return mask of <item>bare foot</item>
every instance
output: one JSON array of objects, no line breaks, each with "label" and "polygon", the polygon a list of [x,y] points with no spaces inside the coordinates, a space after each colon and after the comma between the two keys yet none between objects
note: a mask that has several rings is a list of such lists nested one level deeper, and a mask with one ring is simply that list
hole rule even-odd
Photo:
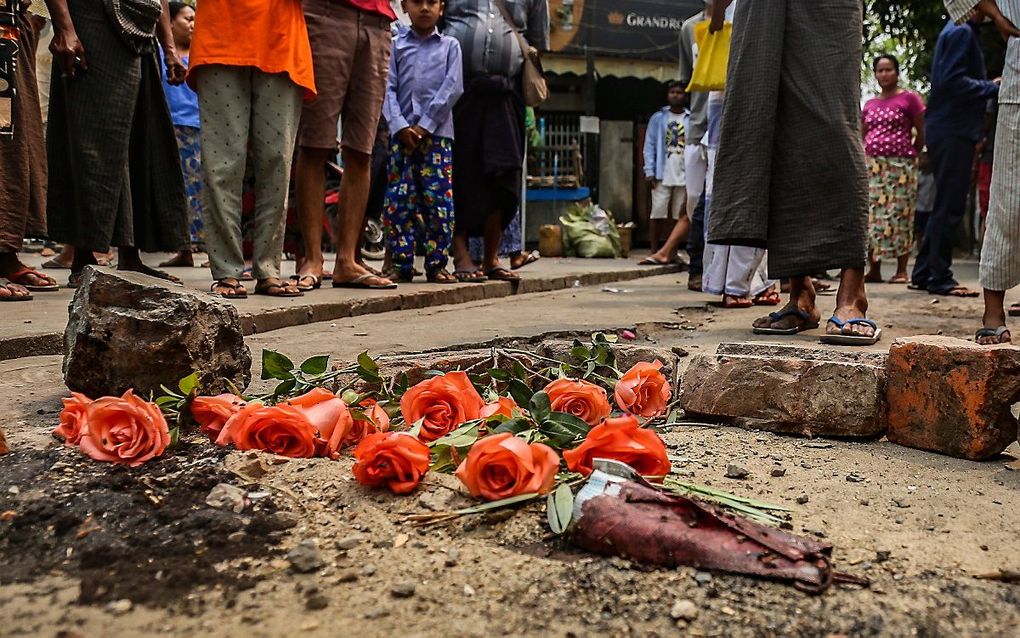
[{"label": "bare foot", "polygon": [[194,260],[192,251],[190,249],[180,251],[172,258],[159,264],[159,267],[194,267]]},{"label": "bare foot", "polygon": [[366,275],[370,275],[361,281],[369,286],[391,286],[393,282],[389,279],[380,275],[375,275],[371,273],[366,269],[357,264],[350,266],[346,266],[338,261],[333,272],[333,281],[335,286],[337,282],[350,282]]},{"label": "bare foot", "polygon": [[[781,310],[753,321],[753,327],[780,330],[785,330],[794,328],[803,329],[808,326],[817,326],[820,319],[820,314],[816,307],[814,286],[809,278],[797,278],[790,281],[791,298]],[[774,320],[773,315],[781,318]]]},{"label": "bare foot", "polygon": [[31,298],[31,293],[23,286],[9,282],[6,278],[0,278],[0,301],[4,301],[11,299]]}]

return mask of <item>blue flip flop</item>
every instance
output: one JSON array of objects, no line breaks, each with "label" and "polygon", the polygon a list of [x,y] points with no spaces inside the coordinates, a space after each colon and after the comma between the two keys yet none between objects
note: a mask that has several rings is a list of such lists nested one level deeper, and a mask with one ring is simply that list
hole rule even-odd
[{"label": "blue flip flop", "polygon": [[[834,316],[827,320],[833,324],[842,331],[837,334],[823,334],[820,339],[822,343],[837,345],[849,345],[853,346],[868,345],[872,345],[878,342],[881,338],[882,331],[876,322],[870,319],[858,318],[843,321]],[[848,326],[863,325],[869,326],[875,331],[872,336],[855,335],[843,333]]]},{"label": "blue flip flop", "polygon": [[814,329],[818,327],[818,322],[812,320],[809,314],[798,308],[789,308],[771,313],[768,315],[773,324],[789,316],[796,316],[804,320],[800,325],[787,328],[753,327],[753,334],[770,335],[794,335],[804,331]]}]

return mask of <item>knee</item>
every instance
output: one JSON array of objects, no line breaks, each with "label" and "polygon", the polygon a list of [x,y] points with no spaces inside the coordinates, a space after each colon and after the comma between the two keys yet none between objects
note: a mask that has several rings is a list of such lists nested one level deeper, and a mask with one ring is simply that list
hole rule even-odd
[{"label": "knee", "polygon": [[369,172],[371,164],[371,155],[369,154],[345,148],[342,151],[342,155],[346,172]]}]

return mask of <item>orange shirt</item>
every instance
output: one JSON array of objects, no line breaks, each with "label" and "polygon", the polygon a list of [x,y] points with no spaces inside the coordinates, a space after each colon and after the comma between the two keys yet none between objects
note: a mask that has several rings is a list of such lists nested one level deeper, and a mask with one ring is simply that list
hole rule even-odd
[{"label": "orange shirt", "polygon": [[311,54],[301,0],[202,0],[196,10],[194,36],[190,52],[188,83],[193,89],[195,73],[203,65],[212,64],[255,67],[266,73],[287,73],[292,81],[306,90],[305,99],[311,99],[316,95]]}]

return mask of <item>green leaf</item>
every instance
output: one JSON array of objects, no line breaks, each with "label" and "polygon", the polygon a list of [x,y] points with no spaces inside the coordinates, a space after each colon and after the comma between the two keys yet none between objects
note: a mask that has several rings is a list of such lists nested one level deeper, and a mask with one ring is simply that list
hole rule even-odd
[{"label": "green leaf", "polygon": [[348,389],[341,393],[341,398],[348,406],[357,405],[363,400],[363,396],[353,390]]},{"label": "green leaf", "polygon": [[444,371],[436,370],[429,370],[424,373],[425,378],[433,378],[445,375]]},{"label": "green leaf", "polygon": [[573,493],[567,483],[561,483],[556,490],[549,494],[547,501],[547,517],[551,529],[555,534],[560,535],[565,532],[572,518],[574,501]]},{"label": "green leaf", "polygon": [[537,493],[528,493],[490,502],[475,506],[458,510],[453,512],[460,515],[480,513],[491,510],[506,507],[520,503],[537,499],[540,495]]},{"label": "green leaf", "polygon": [[588,361],[585,367],[585,372],[583,376],[586,378],[591,376],[594,372],[598,364],[594,361]]},{"label": "green leaf", "polygon": [[541,424],[548,420],[552,412],[549,396],[545,391],[540,391],[533,394],[528,404],[530,413],[536,422]]},{"label": "green leaf", "polygon": [[558,412],[552,412],[548,420],[555,422],[564,426],[579,436],[583,436],[587,435],[591,428],[587,423],[578,417],[568,413]]},{"label": "green leaf", "polygon": [[301,371],[310,375],[322,375],[328,368],[329,355],[320,355],[318,356],[314,356],[304,361],[300,366]]},{"label": "green leaf", "polygon": [[178,444],[180,440],[180,427],[175,427],[169,430],[170,440],[168,446],[172,448]]},{"label": "green leaf", "polygon": [[575,345],[570,351],[571,357],[580,362],[586,361],[590,356],[589,349],[581,345]]},{"label": "green leaf", "polygon": [[512,373],[514,377],[522,381],[526,382],[528,379],[528,375],[526,370],[522,364],[518,361],[514,360],[512,367]]},{"label": "green leaf", "polygon": [[281,397],[291,392],[295,389],[297,382],[294,378],[281,382],[274,390],[273,395],[277,398]]},{"label": "green leaf", "polygon": [[160,388],[164,393],[165,397],[166,396],[177,398],[183,398],[175,392],[164,385],[160,384]]},{"label": "green leaf", "polygon": [[461,426],[444,436],[430,443],[430,447],[437,446],[447,446],[457,448],[467,448],[473,445],[479,438],[479,421],[471,421]]},{"label": "green leaf", "polygon": [[449,473],[456,469],[457,463],[453,456],[454,452],[452,447],[446,446],[441,446],[437,448],[432,448],[432,457],[430,467],[430,471],[440,473]]},{"label": "green leaf", "polygon": [[178,387],[182,393],[186,396],[190,395],[197,387],[199,383],[199,377],[197,372],[189,375],[181,379],[178,384]]},{"label": "green leaf", "polygon": [[515,418],[503,422],[496,427],[493,431],[495,433],[509,432],[515,435],[519,434],[533,427],[533,423],[529,420],[524,418]]},{"label": "green leaf", "polygon": [[171,405],[175,405],[179,403],[179,399],[174,396],[162,396],[155,399],[156,405],[162,409],[164,406]]},{"label": "green leaf", "polygon": [[526,406],[530,404],[534,392],[525,382],[515,378],[510,381],[508,389],[511,396],[519,406]]},{"label": "green leaf", "polygon": [[294,364],[289,358],[278,352],[267,349],[262,350],[262,380],[273,379],[288,380],[293,378],[293,372]]},{"label": "green leaf", "polygon": [[511,376],[510,372],[506,370],[495,368],[488,371],[491,378],[497,381],[501,381],[505,382],[510,380]]}]

